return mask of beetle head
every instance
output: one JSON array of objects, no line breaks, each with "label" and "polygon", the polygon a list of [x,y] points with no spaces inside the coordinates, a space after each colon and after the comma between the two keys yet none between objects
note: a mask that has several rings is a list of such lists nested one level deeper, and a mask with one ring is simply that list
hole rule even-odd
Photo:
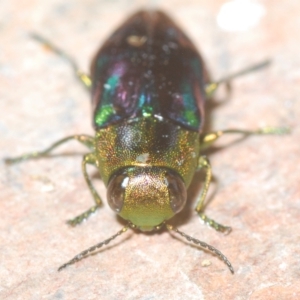
[{"label": "beetle head", "polygon": [[108,185],[107,194],[108,202],[111,208],[123,218],[129,221],[143,231],[150,231],[182,210],[186,202],[187,194],[185,185],[181,177],[174,171],[167,168],[159,167],[126,167],[116,172],[111,178]]}]

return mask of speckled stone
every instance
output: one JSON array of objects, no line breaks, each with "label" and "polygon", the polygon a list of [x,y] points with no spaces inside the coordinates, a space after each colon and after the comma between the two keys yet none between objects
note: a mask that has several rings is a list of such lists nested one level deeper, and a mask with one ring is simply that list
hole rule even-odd
[{"label": "speckled stone", "polygon": [[[57,149],[55,153],[78,153],[74,155],[55,156],[51,159],[41,159],[7,167],[1,161],[0,186],[0,299],[140,299],[256,299],[298,299],[300,294],[299,280],[300,276],[299,244],[300,240],[300,170],[299,166],[300,140],[299,122],[300,108],[300,58],[299,53],[300,25],[299,20],[300,2],[291,0],[281,1],[263,1],[265,14],[256,26],[243,32],[225,32],[217,26],[216,19],[221,7],[226,1],[168,1],[154,1],[176,20],[201,50],[213,78],[217,79],[233,71],[270,57],[274,62],[270,68],[233,81],[230,100],[226,101],[225,89],[221,88],[216,97],[220,105],[209,105],[206,129],[239,128],[254,129],[261,125],[292,127],[292,135],[281,137],[251,137],[233,144],[234,137],[224,137],[208,155],[212,163],[215,180],[210,191],[212,198],[205,212],[220,222],[233,227],[231,234],[224,236],[203,225],[193,211],[195,201],[191,199],[185,210],[173,221],[181,230],[217,247],[229,258],[235,269],[235,274],[231,275],[224,263],[211,254],[170,236],[168,232],[150,234],[127,232],[107,247],[58,273],[57,268],[81,251],[109,237],[120,229],[123,224],[106,205],[86,222],[76,228],[69,228],[64,222],[91,207],[92,199],[81,173],[81,155],[86,150],[74,141]],[[103,41],[128,15],[151,1],[105,1],[87,0],[20,1],[13,0],[0,2],[0,29],[1,33],[0,56],[0,158],[41,149],[62,137],[76,133],[92,134],[89,94],[78,83],[67,63],[31,39],[28,34],[33,31],[46,36],[75,58],[84,71],[88,71],[91,58]],[[98,177],[94,176],[95,184],[105,199],[105,189]],[[195,196],[198,181],[196,177],[189,196]]]}]

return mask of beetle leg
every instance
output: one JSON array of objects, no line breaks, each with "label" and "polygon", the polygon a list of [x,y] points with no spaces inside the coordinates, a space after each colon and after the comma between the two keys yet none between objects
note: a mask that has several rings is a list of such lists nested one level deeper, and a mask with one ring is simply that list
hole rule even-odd
[{"label": "beetle leg", "polygon": [[204,133],[200,135],[200,144],[202,149],[208,147],[214,142],[218,139],[225,134],[241,134],[245,136],[256,135],[265,135],[270,134],[281,135],[289,133],[290,131],[288,128],[284,127],[264,127],[257,130],[250,131],[248,130],[230,129],[221,131],[217,131],[208,133]]},{"label": "beetle leg", "polygon": [[95,165],[97,160],[94,154],[95,153],[89,153],[85,155],[84,156],[82,162],[82,171],[87,184],[93,196],[94,200],[96,204],[86,211],[78,216],[66,222],[72,226],[75,226],[79,224],[84,220],[86,219],[93,213],[102,205],[102,201],[101,198],[94,187],[88,174],[86,169],[86,165],[89,164]]},{"label": "beetle leg", "polygon": [[[232,227],[224,226],[211,219],[205,215],[202,211],[203,211],[205,199],[208,191],[212,176],[212,172],[210,163],[208,159],[204,156],[200,156],[198,163],[198,169],[205,169],[206,173],[204,186],[196,207],[196,210],[201,219],[206,223],[218,231],[225,232],[230,232],[231,228]],[[210,132],[212,133],[201,134],[200,139],[201,150],[210,146],[214,142],[218,139],[225,134],[241,134],[245,136],[253,135],[266,134],[276,134],[280,135],[289,133],[289,129],[282,127],[265,127],[260,129],[252,131],[247,130],[231,129],[220,131]]]},{"label": "beetle leg", "polygon": [[64,138],[56,142],[49,147],[42,151],[37,151],[25,154],[18,157],[12,158],[6,158],[5,161],[6,164],[11,164],[20,162],[25,160],[38,158],[41,157],[45,156],[51,152],[54,149],[64,143],[70,140],[74,139],[86,146],[93,151],[94,151],[94,137],[82,134],[83,135],[75,135]]},{"label": "beetle leg", "polygon": [[231,227],[225,226],[221,224],[220,224],[206,216],[203,212],[205,199],[207,194],[212,177],[212,169],[209,161],[207,157],[205,156],[200,156],[198,163],[198,169],[202,169],[202,168],[206,170],[206,174],[205,179],[204,186],[199,199],[196,206],[196,211],[201,219],[207,224],[216,230],[222,232],[228,233],[231,231]]},{"label": "beetle leg", "polygon": [[54,45],[50,41],[43,37],[35,33],[32,33],[31,36],[33,38],[44,45],[45,46],[58,55],[62,57],[70,63],[74,71],[76,76],[85,87],[89,89],[91,88],[92,82],[90,76],[81,71],[78,66],[74,59],[62,50]]},{"label": "beetle leg", "polygon": [[266,67],[270,65],[271,61],[269,60],[267,60],[262,62],[251,66],[234,73],[223,78],[215,82],[208,83],[205,88],[206,97],[208,98],[212,97],[212,96],[219,86],[219,85],[223,83],[228,84],[231,80],[236,78],[258,70]]}]

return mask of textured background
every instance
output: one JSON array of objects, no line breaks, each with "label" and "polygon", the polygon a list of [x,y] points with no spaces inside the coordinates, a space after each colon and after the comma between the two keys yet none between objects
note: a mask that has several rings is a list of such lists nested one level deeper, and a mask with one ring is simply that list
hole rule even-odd
[{"label": "textured background", "polygon": [[[108,237],[121,228],[121,223],[107,205],[78,228],[69,228],[63,221],[80,213],[91,205],[92,199],[81,174],[80,161],[85,149],[73,142],[60,148],[56,153],[77,152],[75,156],[56,156],[52,159],[42,159],[6,167],[1,160],[0,195],[0,299],[248,299],[299,299],[300,265],[299,244],[300,240],[299,127],[300,104],[298,99],[300,92],[299,20],[300,2],[295,0],[277,1],[255,1],[265,9],[265,14],[255,26],[247,30],[228,32],[218,26],[216,20],[225,1],[179,0],[175,1],[154,1],[177,21],[201,50],[213,78],[218,78],[230,72],[266,58],[273,58],[273,63],[270,68],[236,80],[232,85],[233,91],[229,101],[210,110],[208,128],[221,129],[232,127],[250,129],[265,125],[290,126],[293,134],[283,137],[252,137],[224,148],[234,139],[228,136],[217,144],[219,150],[209,152],[216,180],[210,192],[213,198],[206,211],[211,217],[233,227],[233,232],[226,237],[203,225],[193,211],[193,199],[175,222],[182,230],[215,246],[228,256],[237,272],[232,276],[224,264],[211,254],[172,237],[166,232],[150,234],[128,232],[106,248],[59,273],[56,268],[82,250]],[[30,31],[40,32],[73,56],[82,68],[87,71],[92,56],[101,43],[126,16],[150,1],[137,1],[56,0],[50,1],[16,0],[8,1],[0,1],[0,29],[1,33],[0,54],[0,158],[43,148],[62,137],[76,133],[92,133],[89,96],[75,79],[68,64],[28,37]],[[105,190],[97,176],[94,182],[105,198]],[[221,89],[216,98],[221,102],[225,93]],[[195,194],[195,187],[189,194]]]}]

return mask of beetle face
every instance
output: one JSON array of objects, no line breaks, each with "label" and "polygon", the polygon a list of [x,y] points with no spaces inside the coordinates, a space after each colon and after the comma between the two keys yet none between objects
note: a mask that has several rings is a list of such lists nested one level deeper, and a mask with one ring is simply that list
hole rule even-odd
[{"label": "beetle face", "polygon": [[123,218],[129,221],[143,231],[150,231],[182,210],[186,202],[187,195],[186,188],[182,179],[177,173],[169,169],[160,167],[130,167],[119,170],[115,173],[110,180],[108,185],[107,194],[108,202],[111,208],[119,214]]}]

